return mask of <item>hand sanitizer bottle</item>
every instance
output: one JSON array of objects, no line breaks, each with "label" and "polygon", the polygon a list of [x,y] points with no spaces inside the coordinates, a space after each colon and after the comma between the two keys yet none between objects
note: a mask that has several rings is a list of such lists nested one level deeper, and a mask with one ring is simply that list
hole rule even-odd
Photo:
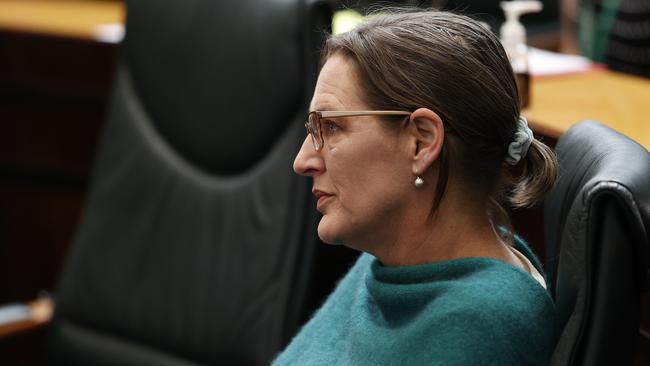
[{"label": "hand sanitizer bottle", "polygon": [[501,1],[501,7],[505,13],[506,20],[501,27],[500,32],[500,37],[503,45],[508,55],[514,72],[516,77],[520,96],[521,108],[527,107],[529,103],[529,88],[530,78],[528,68],[528,59],[525,28],[519,21],[520,15],[532,12],[538,12],[542,10],[542,2],[535,0],[517,0],[513,1]]}]

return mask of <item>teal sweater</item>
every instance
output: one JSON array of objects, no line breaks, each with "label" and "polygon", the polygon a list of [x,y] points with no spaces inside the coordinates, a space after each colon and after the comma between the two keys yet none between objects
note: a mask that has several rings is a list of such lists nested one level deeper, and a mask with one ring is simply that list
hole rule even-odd
[{"label": "teal sweater", "polygon": [[[547,365],[555,343],[554,305],[547,291],[527,273],[505,262],[489,258],[467,258],[414,266],[386,267],[370,254],[362,254],[325,303],[273,363],[273,365],[468,365]],[[517,248],[542,272],[539,262],[523,242],[517,238]]]}]

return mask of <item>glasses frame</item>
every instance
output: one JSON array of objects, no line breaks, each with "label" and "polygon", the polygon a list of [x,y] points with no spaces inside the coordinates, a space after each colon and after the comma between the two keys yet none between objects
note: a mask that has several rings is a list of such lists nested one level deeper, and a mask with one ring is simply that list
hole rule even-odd
[{"label": "glasses frame", "polygon": [[413,112],[390,110],[366,110],[364,111],[311,111],[308,115],[308,120],[305,124],[306,131],[311,137],[314,148],[316,151],[320,151],[324,145],[321,127],[322,126],[321,119],[328,118],[362,116],[384,116],[397,115],[410,116]]}]

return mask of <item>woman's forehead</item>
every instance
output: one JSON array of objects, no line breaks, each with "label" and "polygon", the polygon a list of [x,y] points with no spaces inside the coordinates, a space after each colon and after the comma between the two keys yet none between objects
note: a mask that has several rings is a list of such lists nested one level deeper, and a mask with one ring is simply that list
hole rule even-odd
[{"label": "woman's forehead", "polygon": [[359,87],[357,68],[356,64],[350,58],[337,54],[333,54],[327,61],[321,70],[315,89],[313,98],[310,106],[310,110],[343,110],[360,109],[364,104],[361,99],[361,91]]}]

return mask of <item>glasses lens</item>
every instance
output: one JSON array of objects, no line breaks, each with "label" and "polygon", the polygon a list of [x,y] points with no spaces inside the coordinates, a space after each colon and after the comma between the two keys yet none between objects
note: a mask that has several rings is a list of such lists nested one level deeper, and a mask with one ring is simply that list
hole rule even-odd
[{"label": "glasses lens", "polygon": [[310,137],[312,141],[314,148],[316,148],[316,141],[314,135],[313,131],[312,133],[311,123],[306,121],[305,126],[307,133]]},{"label": "glasses lens", "polygon": [[309,116],[308,129],[311,135],[314,147],[318,152],[322,146],[322,137],[320,131],[319,118],[317,113],[310,113]]}]

